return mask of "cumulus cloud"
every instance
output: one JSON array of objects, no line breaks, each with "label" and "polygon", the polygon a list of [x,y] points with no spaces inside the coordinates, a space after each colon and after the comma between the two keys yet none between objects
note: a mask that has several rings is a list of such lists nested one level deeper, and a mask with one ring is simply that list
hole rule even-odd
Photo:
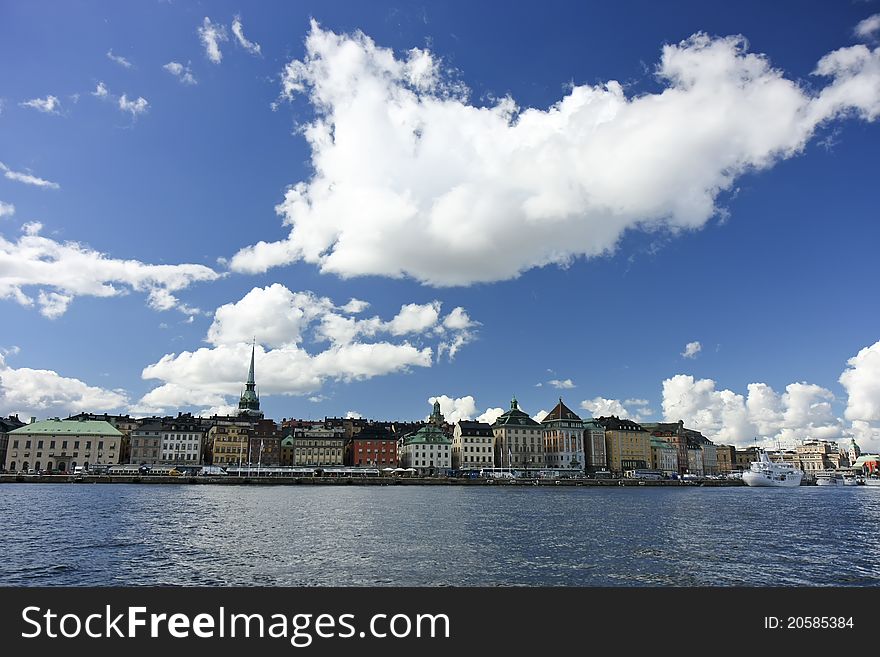
[{"label": "cumulus cloud", "polygon": [[[827,81],[814,92],[786,77],[762,55],[749,52],[743,36],[715,38],[700,34],[664,47],[656,70],[662,90],[628,97],[619,82],[576,86],[548,109],[520,108],[509,96],[486,108],[468,103],[466,90],[447,79],[441,59],[420,48],[398,55],[361,33],[338,35],[313,23],[306,41],[306,56],[284,68],[282,97],[305,94],[316,114],[302,131],[311,148],[312,178],[292,185],[276,209],[291,232],[285,240],[259,243],[240,250],[229,262],[235,271],[259,272],[301,259],[342,277],[368,275],[407,276],[439,287],[513,278],[527,269],[612,252],[625,231],[636,229],[679,231],[699,228],[718,213],[717,199],[745,172],[764,169],[801,152],[820,124],[845,114],[873,120],[880,111],[880,51],[859,45],[834,51],[821,59],[813,73]],[[488,252],[504,253],[504,258],[486,257]]]},{"label": "cumulus cloud", "polygon": [[98,98],[104,98],[108,96],[108,90],[105,84],[101,81],[99,81],[96,86],[95,91],[91,92],[91,95],[95,96]]},{"label": "cumulus cloud", "polygon": [[55,114],[60,114],[60,109],[61,105],[59,99],[53,95],[48,95],[44,98],[36,98],[21,102],[19,106],[32,108],[44,113]]},{"label": "cumulus cloud", "polygon": [[461,420],[471,420],[478,412],[474,397],[470,395],[458,398],[452,398],[446,395],[428,398],[428,404],[432,406],[435,402],[439,401],[441,412],[448,423],[455,423]]},{"label": "cumulus cloud", "polygon": [[131,68],[132,66],[131,62],[124,57],[118,55],[114,55],[111,48],[106,54],[107,58],[125,68]]},{"label": "cumulus cloud", "polygon": [[0,220],[4,217],[12,217],[15,213],[15,208],[14,204],[4,202],[0,200]]},{"label": "cumulus cloud", "polygon": [[855,35],[863,39],[870,39],[880,34],[880,13],[871,16],[859,22],[854,30]]},{"label": "cumulus cloud", "polygon": [[531,418],[540,423],[544,420],[549,413],[549,412],[543,409],[539,411]]},{"label": "cumulus cloud", "polygon": [[0,351],[0,416],[17,413],[24,418],[31,416],[44,417],[51,414],[64,414],[90,410],[111,411],[126,406],[129,400],[124,390],[109,390],[89,385],[78,379],[61,376],[56,371],[27,368],[14,368],[8,365],[5,360],[7,353]]},{"label": "cumulus cloud", "polygon": [[638,422],[642,417],[640,413],[629,411],[618,399],[610,399],[599,396],[592,399],[582,401],[580,405],[581,408],[590,412],[593,417],[610,416],[614,416],[631,419]]},{"label": "cumulus cloud", "polygon": [[224,25],[212,23],[208,17],[204,17],[203,23],[198,29],[198,35],[208,58],[212,63],[219,64],[222,60],[222,53],[220,49],[220,43],[228,40],[226,28]]},{"label": "cumulus cloud", "polygon": [[261,54],[261,48],[259,44],[249,41],[244,35],[242,22],[240,16],[235,16],[232,25],[232,31],[238,43],[249,53],[253,55],[260,56]]},{"label": "cumulus cloud", "polygon": [[854,356],[847,361],[847,367],[838,380],[848,393],[848,401],[844,415],[847,420],[863,423],[880,423],[880,340],[872,345],[862,349]]},{"label": "cumulus cloud", "polygon": [[145,98],[139,97],[135,100],[129,100],[126,94],[124,94],[119,98],[118,103],[119,109],[124,112],[128,112],[135,118],[147,111],[149,104]]},{"label": "cumulus cloud", "polygon": [[702,344],[698,341],[688,342],[684,350],[681,354],[684,358],[694,359],[697,355],[702,349]]},{"label": "cumulus cloud", "polygon": [[193,85],[197,84],[197,81],[192,74],[189,61],[186,66],[176,61],[172,61],[162,66],[162,68],[177,78],[181,84],[189,85]]},{"label": "cumulus cloud", "polygon": [[576,387],[572,380],[570,379],[561,380],[557,379],[549,380],[548,384],[558,389],[571,389]]},{"label": "cumulus cloud", "polygon": [[294,292],[278,283],[262,288],[254,288],[238,301],[221,306],[215,312],[205,340],[212,346],[168,355],[143,370],[142,378],[160,380],[162,384],[145,395],[138,406],[156,413],[175,406],[212,406],[228,403],[227,396],[239,393],[250,356],[250,340],[257,339],[256,358],[260,390],[266,394],[313,395],[328,381],[359,381],[393,373],[405,372],[415,367],[431,367],[436,342],[449,339],[456,330],[444,328],[440,302],[403,305],[397,315],[386,321],[377,316],[363,319],[352,317],[352,312],[367,308],[366,302],[337,305],[330,299],[310,292]]},{"label": "cumulus cloud", "polygon": [[29,173],[25,173],[12,170],[4,163],[0,161],[0,171],[3,171],[5,178],[26,184],[49,189],[60,189],[60,184],[40,178]]},{"label": "cumulus cloud", "polygon": [[346,412],[345,417],[347,419],[362,419],[363,417],[359,412],[351,410],[350,410]]},{"label": "cumulus cloud", "polygon": [[62,314],[75,296],[113,297],[135,291],[148,293],[149,305],[158,310],[165,310],[176,307],[186,312],[191,309],[177,300],[173,293],[186,288],[195,282],[216,280],[220,275],[209,268],[194,264],[168,265],[152,265],[133,260],[122,260],[110,258],[77,242],[58,242],[40,235],[41,225],[35,221],[22,227],[24,234],[16,241],[11,241],[0,235],[0,299],[12,299],[25,306],[33,306],[34,300],[27,292],[31,287],[37,290],[37,302],[43,315],[49,318],[55,318]]},{"label": "cumulus cloud", "polygon": [[788,446],[807,439],[840,440],[849,432],[841,419],[835,417],[832,406],[835,397],[832,392],[818,385],[802,382],[789,384],[781,395],[764,383],[748,384],[746,396],[727,389],[718,390],[713,379],[696,379],[692,376],[680,374],[663,381],[663,410],[665,420],[671,422],[684,421],[686,426],[698,430],[714,441],[727,444],[748,445],[756,438]]},{"label": "cumulus cloud", "polygon": [[505,412],[504,409],[496,407],[491,407],[486,409],[482,414],[476,417],[476,421],[486,423],[491,425]]}]

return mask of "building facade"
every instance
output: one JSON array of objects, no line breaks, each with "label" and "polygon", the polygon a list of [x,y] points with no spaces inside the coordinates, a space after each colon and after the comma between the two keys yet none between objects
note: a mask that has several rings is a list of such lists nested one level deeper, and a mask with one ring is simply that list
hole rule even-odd
[{"label": "building facade", "polygon": [[15,415],[10,415],[6,418],[0,418],[0,466],[5,468],[6,462],[8,442],[8,433],[26,425],[19,418],[17,414]]},{"label": "building facade", "polygon": [[344,462],[344,451],[345,439],[342,431],[337,429],[328,429],[321,427],[305,429],[295,429],[290,436],[292,440],[292,466],[342,466]]},{"label": "building facade", "polygon": [[281,449],[282,431],[272,419],[259,419],[254,422],[249,441],[248,458],[249,463],[265,466],[276,466],[281,464]]},{"label": "building facade", "polygon": [[220,467],[246,465],[247,461],[251,430],[249,426],[243,426],[235,424],[217,424],[209,428],[207,436],[207,441],[210,451],[212,464]]},{"label": "building facade", "polygon": [[132,464],[145,465],[158,465],[161,460],[162,432],[163,426],[160,420],[153,422],[147,422],[130,432],[130,450],[128,462]]},{"label": "building facade", "polygon": [[461,420],[454,425],[452,444],[452,459],[451,468],[456,469],[489,468],[494,466],[494,433],[491,425],[481,422]]},{"label": "building facade", "polygon": [[582,419],[564,404],[561,396],[557,405],[541,420],[544,448],[544,457],[548,467],[553,468],[567,468],[584,470],[586,462],[583,439],[584,435],[584,424]]},{"label": "building facade", "polygon": [[595,419],[605,428],[606,451],[609,469],[616,474],[621,474],[627,470],[636,469],[649,469],[652,462],[650,440],[651,435],[637,423],[631,420],[610,416]]},{"label": "building facade", "polygon": [[445,421],[441,412],[439,402],[435,402],[432,414],[427,424],[403,438],[400,448],[400,465],[405,468],[413,468],[420,476],[446,475],[452,467],[452,440],[441,427],[445,426]]},{"label": "building facade", "polygon": [[353,433],[351,437],[346,444],[344,461],[347,466],[360,467],[394,468],[398,467],[397,441],[387,427],[377,423],[359,427],[357,432]]},{"label": "building facade", "polygon": [[492,425],[495,440],[494,449],[496,467],[501,467],[531,469],[543,469],[547,467],[543,436],[543,427],[526,413],[519,409],[517,400],[513,397],[509,410],[497,418]]},{"label": "building facade", "polygon": [[584,421],[584,444],[587,462],[587,472],[603,471],[607,469],[607,463],[605,433],[604,426],[592,419]]},{"label": "building facade", "polygon": [[193,420],[191,415],[162,423],[161,428],[160,459],[158,464],[167,465],[195,466],[203,464],[203,456],[206,434],[201,425]]},{"label": "building facade", "polygon": [[653,436],[649,438],[652,458],[651,468],[660,471],[666,476],[670,476],[679,472],[678,463],[678,452],[675,446],[669,443],[661,437]]},{"label": "building facade", "polygon": [[7,450],[6,470],[12,472],[30,471],[71,472],[78,466],[88,468],[95,465],[113,465],[119,463],[122,434],[107,421],[65,420],[56,418],[25,425],[8,433],[9,444]]}]

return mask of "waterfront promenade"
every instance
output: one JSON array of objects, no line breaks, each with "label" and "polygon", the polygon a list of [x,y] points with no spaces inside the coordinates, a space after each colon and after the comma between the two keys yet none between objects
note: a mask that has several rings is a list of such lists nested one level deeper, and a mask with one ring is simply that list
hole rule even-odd
[{"label": "waterfront promenade", "polygon": [[382,476],[377,477],[259,476],[224,476],[76,475],[40,475],[4,474],[0,477],[0,483],[56,483],[99,484],[225,485],[325,485],[346,486],[350,485],[371,486],[498,486],[583,487],[636,486],[669,487],[692,486],[743,486],[742,481],[737,479],[661,480],[629,479],[522,479],[482,478],[476,479],[444,477],[404,477]]}]

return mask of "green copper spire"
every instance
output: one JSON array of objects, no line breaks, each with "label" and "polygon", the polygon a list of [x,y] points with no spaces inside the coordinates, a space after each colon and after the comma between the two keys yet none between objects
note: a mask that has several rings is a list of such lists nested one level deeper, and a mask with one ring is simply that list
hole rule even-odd
[{"label": "green copper spire", "polygon": [[239,415],[244,415],[262,418],[263,415],[260,409],[259,397],[256,392],[255,387],[255,338],[254,338],[247,381],[245,389],[241,395],[239,403]]}]

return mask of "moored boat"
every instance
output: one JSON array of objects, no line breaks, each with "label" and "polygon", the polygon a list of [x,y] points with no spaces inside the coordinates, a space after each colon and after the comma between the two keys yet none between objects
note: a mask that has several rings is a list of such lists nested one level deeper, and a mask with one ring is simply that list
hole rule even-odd
[{"label": "moored boat", "polygon": [[749,486],[758,487],[795,487],[800,485],[804,473],[791,464],[771,462],[766,452],[762,450],[758,461],[752,462],[748,471],[743,472],[742,481]]}]

